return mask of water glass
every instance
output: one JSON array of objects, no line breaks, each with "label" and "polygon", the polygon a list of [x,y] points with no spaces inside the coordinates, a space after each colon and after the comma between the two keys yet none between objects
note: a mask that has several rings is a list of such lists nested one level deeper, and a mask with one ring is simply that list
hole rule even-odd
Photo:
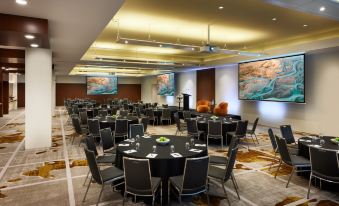
[{"label": "water glass", "polygon": [[138,135],[136,135],[136,141],[139,142],[140,138],[140,136]]},{"label": "water glass", "polygon": [[194,146],[194,138],[192,138],[190,139],[191,145],[192,146]]},{"label": "water glass", "polygon": [[171,145],[170,150],[171,148],[171,153],[174,153],[175,152],[175,148],[174,145]]},{"label": "water glass", "polygon": [[325,145],[325,140],[324,139],[320,139],[320,142],[319,142],[322,147]]},{"label": "water glass", "polygon": [[191,147],[190,146],[189,142],[187,142],[186,141],[185,146],[187,150]]},{"label": "water glass", "polygon": [[156,145],[153,145],[152,149],[153,153],[156,153],[157,148]]},{"label": "water glass", "polygon": [[135,148],[137,151],[138,151],[140,147],[140,143],[138,143],[140,142],[136,143]]}]

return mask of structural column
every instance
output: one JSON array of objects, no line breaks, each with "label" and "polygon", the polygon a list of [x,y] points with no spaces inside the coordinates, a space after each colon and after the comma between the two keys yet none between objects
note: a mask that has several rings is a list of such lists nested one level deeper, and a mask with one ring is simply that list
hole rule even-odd
[{"label": "structural column", "polygon": [[25,148],[27,149],[51,147],[52,123],[52,53],[50,49],[30,48],[25,50]]}]

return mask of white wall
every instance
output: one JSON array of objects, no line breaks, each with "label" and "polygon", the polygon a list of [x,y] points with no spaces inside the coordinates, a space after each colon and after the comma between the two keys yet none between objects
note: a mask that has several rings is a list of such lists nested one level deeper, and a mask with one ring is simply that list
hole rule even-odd
[{"label": "white wall", "polygon": [[[56,83],[67,83],[82,84],[86,84],[86,77],[84,76],[66,75],[62,76],[58,75],[60,76],[56,76]],[[137,77],[118,77],[118,84],[141,84],[141,79]]]},{"label": "white wall", "polygon": [[175,96],[162,96],[154,94],[155,85],[157,84],[157,80],[156,76],[152,76],[144,77],[141,80],[141,97],[142,101],[147,102],[156,102],[160,105],[163,104],[167,104],[170,106],[178,106],[178,103],[176,97],[183,92],[193,95],[190,98],[190,108],[196,108],[196,71],[190,71],[192,72],[187,72],[177,73],[175,77],[176,85],[176,91]]},{"label": "white wall", "polygon": [[339,85],[339,47],[335,51],[331,50],[325,52],[309,54],[306,55],[305,70],[306,104],[267,102],[250,102],[238,100],[238,78],[237,65],[234,65],[216,69],[216,102],[225,101],[229,103],[229,113],[237,114],[241,114],[243,118],[252,121],[258,116],[261,124],[276,127],[282,124],[291,124],[294,130],[318,133],[339,136],[339,132],[338,128],[339,122],[339,97],[338,93]]}]

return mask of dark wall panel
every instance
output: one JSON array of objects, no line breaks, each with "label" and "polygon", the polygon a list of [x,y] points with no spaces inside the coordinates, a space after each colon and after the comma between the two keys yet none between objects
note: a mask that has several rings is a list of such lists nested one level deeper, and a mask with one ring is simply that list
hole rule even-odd
[{"label": "dark wall panel", "polygon": [[3,114],[8,114],[9,112],[9,83],[8,81],[4,81],[3,84]]},{"label": "dark wall panel", "polygon": [[64,105],[64,99],[71,98],[87,98],[94,99],[100,102],[104,102],[109,98],[113,99],[114,98],[127,98],[134,101],[137,101],[141,99],[141,84],[118,84],[118,94],[116,95],[87,95],[87,91],[86,84],[77,84],[61,83],[57,83],[56,86],[56,106],[60,106]]},{"label": "dark wall panel", "polygon": [[207,100],[211,101],[214,100],[215,102],[215,69],[213,68],[209,69],[203,70],[198,70],[197,73],[197,101],[202,100]]},{"label": "dark wall panel", "polygon": [[17,93],[18,97],[16,98],[18,98],[17,103],[18,103],[18,107],[25,107],[25,83],[18,83],[17,88]]}]

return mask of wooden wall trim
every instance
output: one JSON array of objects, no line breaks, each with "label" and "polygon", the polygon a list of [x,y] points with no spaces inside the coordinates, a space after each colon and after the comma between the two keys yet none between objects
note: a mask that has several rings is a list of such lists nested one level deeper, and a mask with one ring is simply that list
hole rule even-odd
[{"label": "wooden wall trim", "polygon": [[64,104],[64,100],[68,98],[88,98],[96,100],[99,102],[104,102],[109,98],[113,99],[114,98],[128,98],[133,101],[136,101],[141,100],[141,84],[118,84],[118,94],[116,95],[87,95],[87,91],[86,84],[63,83],[62,83],[56,83],[56,106],[63,106]]},{"label": "wooden wall trim", "polygon": [[18,107],[25,107],[25,83],[18,83],[17,86],[17,103]]},{"label": "wooden wall trim", "polygon": [[198,70],[197,73],[197,92],[196,90],[197,96],[197,101],[202,100],[216,101],[215,100],[215,68],[211,68],[211,69],[202,70]]}]

